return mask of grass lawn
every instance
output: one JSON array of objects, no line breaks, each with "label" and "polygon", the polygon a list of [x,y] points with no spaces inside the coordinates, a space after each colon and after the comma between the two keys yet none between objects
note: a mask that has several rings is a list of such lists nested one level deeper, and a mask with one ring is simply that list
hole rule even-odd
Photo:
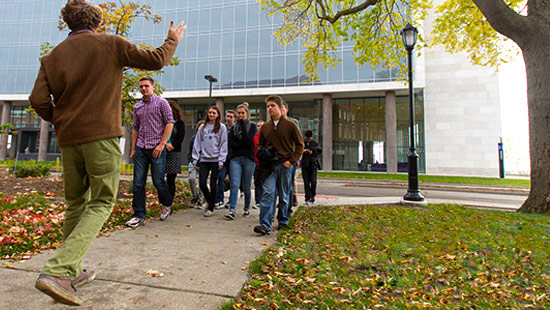
[{"label": "grass lawn", "polygon": [[[478,177],[448,176],[426,175],[421,174],[419,177],[420,182],[446,183],[467,184],[490,185],[501,186],[524,187],[530,187],[530,179],[518,179],[508,178],[502,179],[498,178]],[[366,173],[350,172],[326,172],[318,171],[318,177],[323,178],[335,178],[354,179],[377,180],[400,181],[406,182],[409,179],[407,174]]]},{"label": "grass lawn", "polygon": [[263,256],[250,264],[251,278],[243,288],[242,299],[226,305],[222,308],[247,309],[442,309],[550,309],[550,216],[490,211],[445,205],[431,205],[426,208],[413,208],[398,206],[373,207],[365,206],[300,208],[291,222],[290,229],[279,234],[279,242],[265,252]]}]

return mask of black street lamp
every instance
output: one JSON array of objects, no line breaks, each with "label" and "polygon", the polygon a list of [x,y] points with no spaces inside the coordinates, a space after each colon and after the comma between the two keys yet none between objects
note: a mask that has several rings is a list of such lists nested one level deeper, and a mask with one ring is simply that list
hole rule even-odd
[{"label": "black street lamp", "polygon": [[209,100],[209,106],[212,106],[212,83],[217,82],[217,79],[211,75],[205,75],[204,78],[210,82]]},{"label": "black street lamp", "polygon": [[408,69],[409,91],[409,107],[410,129],[410,146],[408,156],[408,191],[403,200],[410,201],[423,202],[424,198],[419,191],[418,172],[418,154],[416,153],[415,142],[414,94],[413,89],[412,57],[412,52],[416,43],[418,31],[415,27],[408,23],[400,32],[404,44],[408,54]]}]

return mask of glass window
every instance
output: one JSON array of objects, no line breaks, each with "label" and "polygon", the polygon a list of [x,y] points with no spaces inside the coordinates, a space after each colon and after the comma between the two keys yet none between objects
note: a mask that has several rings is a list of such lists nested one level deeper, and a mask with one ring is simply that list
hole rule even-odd
[{"label": "glass window", "polygon": [[195,88],[196,74],[196,63],[194,62],[186,62],[185,65],[185,89],[188,90],[194,90]]},{"label": "glass window", "polygon": [[284,57],[280,56],[275,56],[277,57],[273,57],[272,74],[272,86],[284,86],[284,77],[285,79],[284,72],[285,67],[284,64]]},{"label": "glass window", "polygon": [[[197,76],[196,89],[205,89],[209,88],[209,82],[203,78],[205,75],[212,74],[208,69],[208,62],[204,61],[200,61],[197,66]],[[216,77],[218,76],[213,75]]]},{"label": "glass window", "polygon": [[19,49],[18,67],[26,67],[36,65],[35,60],[30,58],[31,47],[29,46],[21,46]]},{"label": "glass window", "polygon": [[25,13],[30,11],[25,11],[24,4],[25,3],[17,3],[15,7],[14,14],[13,16],[14,20],[24,20]]},{"label": "glass window", "polygon": [[233,33],[225,33],[223,34],[222,35],[222,55],[225,56],[232,56],[233,54]]},{"label": "glass window", "polygon": [[21,24],[14,24],[12,30],[11,36],[12,40],[13,43],[17,43],[21,42]]},{"label": "glass window", "polygon": [[363,65],[359,67],[359,81],[362,82],[373,82],[374,76],[374,74],[372,66],[365,64],[363,64]]},{"label": "glass window", "polygon": [[166,10],[166,1],[164,0],[157,0],[156,2],[155,0],[154,10],[159,13]]},{"label": "glass window", "polygon": [[198,40],[197,36],[188,36],[186,42],[186,57],[187,59],[192,58],[196,58],[197,56],[197,44]]},{"label": "glass window", "polygon": [[272,58],[270,57],[261,57],[260,60],[259,67],[260,65],[259,74],[259,87],[269,87],[271,84],[271,75],[272,71],[271,68],[271,64]]},{"label": "glass window", "polygon": [[212,10],[211,25],[211,29],[214,30],[212,31],[221,30],[222,24],[222,9],[220,8],[216,8]]},{"label": "glass window", "polygon": [[[220,75],[220,60],[218,59],[214,59],[209,62],[208,73],[219,79]],[[213,84],[213,88],[218,88],[220,87],[220,83],[219,82]]]},{"label": "glass window", "polygon": [[286,72],[285,76],[286,80],[286,85],[289,86],[297,86],[298,84],[298,79],[300,72],[300,67],[299,62],[300,56],[298,55],[287,55],[286,58]]},{"label": "glass window", "polygon": [[390,79],[390,74],[389,69],[383,69],[382,66],[376,66],[375,75],[375,81],[378,82],[389,81]]},{"label": "glass window", "polygon": [[344,81],[352,82],[356,82],[358,79],[357,65],[354,60],[354,58],[351,54],[351,51],[346,51],[344,52],[343,63],[343,77]]},{"label": "glass window", "polygon": [[330,67],[329,70],[329,81],[332,83],[341,83],[343,80],[343,67],[342,63],[340,63],[335,67]]},{"label": "glass window", "polygon": [[60,14],[61,7],[58,5],[53,5],[53,3],[49,2],[50,3],[45,3],[44,8],[43,15],[43,19],[56,19],[57,21],[58,14]]},{"label": "glass window", "polygon": [[188,29],[186,31],[186,35],[196,34],[199,30],[200,29],[198,17],[199,15],[199,11],[197,10],[193,10],[188,13],[187,21],[184,22],[188,25]]},{"label": "glass window", "polygon": [[258,47],[259,42],[258,38],[259,32],[258,30],[251,30],[247,32],[247,48],[246,53],[249,55],[257,55],[259,51],[259,45]]},{"label": "glass window", "polygon": [[237,4],[235,8],[235,27],[238,28],[242,28],[246,27],[247,17],[247,8],[246,4]]},{"label": "glass window", "polygon": [[210,15],[211,11],[204,8],[199,11],[199,31],[203,32],[204,31],[209,31],[211,28],[211,24],[210,20],[211,16]]},{"label": "glass window", "polygon": [[42,13],[44,9],[44,2],[40,1],[34,1],[33,16],[33,20],[40,20],[42,17]]},{"label": "glass window", "polygon": [[198,57],[201,59],[208,57],[209,53],[209,37],[205,35],[202,35],[198,37]]},{"label": "glass window", "polygon": [[2,40],[6,40],[7,42],[11,43],[15,40],[13,40],[11,34],[13,26],[12,24],[7,23],[3,23],[2,26],[2,33],[1,31],[2,36]]},{"label": "glass window", "polygon": [[266,30],[261,30],[260,33],[260,53],[265,54],[270,53],[272,50],[272,43],[273,39],[272,36],[272,31],[273,30],[270,29]]},{"label": "glass window", "polygon": [[246,58],[246,87],[249,88],[256,88],[258,84],[258,58],[254,57],[250,58]]},{"label": "glass window", "polygon": [[264,12],[260,10],[259,15],[260,13],[259,19],[261,27],[262,26],[271,26],[272,24],[272,18],[269,16]]},{"label": "glass window", "polygon": [[209,36],[210,43],[209,44],[209,55],[212,57],[219,57],[221,54],[221,34],[213,34]]},{"label": "glass window", "polygon": [[8,58],[9,52],[9,47],[5,46],[0,46],[0,55],[2,55],[2,57],[0,57],[0,68],[7,68],[9,63],[9,56]]},{"label": "glass window", "polygon": [[363,98],[352,98],[350,100],[351,120],[352,121],[361,122],[365,121],[365,114],[366,106],[364,102]]},{"label": "glass window", "polygon": [[[15,5],[14,1],[6,1],[2,4],[3,6],[4,18],[1,20],[6,21],[13,20],[14,16],[13,10],[14,12]],[[6,38],[8,37],[3,37]]]},{"label": "glass window", "polygon": [[219,83],[221,88],[231,88],[232,86],[232,71],[233,73],[232,64],[232,59],[222,60],[222,64]]},{"label": "glass window", "polygon": [[242,88],[244,87],[245,75],[245,60],[243,59],[235,59],[234,62],[234,66],[233,71],[234,69],[233,80],[233,88]]},{"label": "glass window", "polygon": [[249,3],[248,8],[248,27],[257,27],[259,24],[259,17],[260,11],[258,5],[255,3]]},{"label": "glass window", "polygon": [[223,27],[225,30],[229,30],[234,28],[235,27],[234,22],[234,14],[235,6],[233,5],[228,5],[223,7]]},{"label": "glass window", "polygon": [[246,42],[246,33],[245,31],[235,32],[234,49],[234,54],[237,55],[243,55],[245,54]]}]

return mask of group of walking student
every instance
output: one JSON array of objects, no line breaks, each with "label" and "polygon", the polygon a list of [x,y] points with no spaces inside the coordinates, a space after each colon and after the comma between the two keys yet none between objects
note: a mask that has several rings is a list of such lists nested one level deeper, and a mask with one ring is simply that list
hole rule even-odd
[{"label": "group of walking student", "polygon": [[[322,150],[312,138],[312,132],[308,130],[305,134],[307,147],[304,151],[304,141],[297,125],[286,116],[288,106],[280,96],[273,95],[267,97],[265,101],[270,120],[266,122],[261,121],[257,124],[250,122],[249,104],[245,102],[237,106],[236,111],[229,110],[226,115],[227,125],[222,124],[220,110],[215,106],[210,107],[204,121],[198,122],[196,135],[192,138],[189,150],[189,182],[193,196],[191,204],[200,209],[203,203],[202,195],[206,203],[204,210],[204,217],[212,217],[216,209],[224,209],[223,192],[224,182],[227,173],[229,177],[230,190],[229,201],[225,206],[228,210],[224,217],[228,220],[234,220],[237,216],[236,206],[240,190],[244,197],[243,217],[249,217],[251,207],[260,208],[259,225],[254,227],[254,232],[265,235],[271,233],[273,220],[277,218],[279,229],[286,228],[292,213],[292,206],[297,204],[295,183],[294,179],[299,161],[303,154],[304,183],[306,195],[306,203],[315,203],[316,172],[320,167],[318,156]],[[199,176],[199,184],[200,192],[196,190],[197,171]],[[252,197],[252,183],[254,179],[255,197]]]},{"label": "group of walking student", "polygon": [[[295,180],[296,170],[301,159],[302,172],[304,183],[306,204],[315,203],[317,171],[320,167],[318,156],[322,151],[309,129],[305,133],[305,144],[296,121],[287,116],[288,105],[280,96],[272,95],[265,98],[266,108],[271,120],[257,124],[251,122],[248,103],[244,102],[236,107],[236,111],[227,111],[225,124],[221,123],[222,114],[216,105],[209,107],[205,119],[198,122],[195,135],[191,140],[188,155],[189,184],[192,195],[191,205],[200,209],[205,202],[204,217],[212,217],[216,209],[228,208],[225,220],[236,220],[236,208],[240,190],[244,197],[243,217],[249,217],[252,204],[252,181],[255,187],[254,207],[260,209],[259,225],[254,227],[254,232],[265,235],[270,233],[276,215],[279,230],[286,228],[293,211],[292,206],[297,205]],[[145,223],[145,187],[148,170],[150,165],[153,184],[157,188],[159,201],[162,206],[159,220],[164,221],[170,214],[175,192],[175,181],[177,174],[181,172],[182,160],[181,145],[185,135],[185,125],[182,120],[182,111],[176,102],[166,100],[154,94],[154,80],[146,76],[138,82],[143,98],[134,106],[133,117],[131,158],[134,162],[133,197],[132,206],[134,213],[126,226],[135,228]],[[224,205],[224,191],[226,175],[229,176],[230,192],[228,204]],[[196,188],[197,175],[200,190]]]}]

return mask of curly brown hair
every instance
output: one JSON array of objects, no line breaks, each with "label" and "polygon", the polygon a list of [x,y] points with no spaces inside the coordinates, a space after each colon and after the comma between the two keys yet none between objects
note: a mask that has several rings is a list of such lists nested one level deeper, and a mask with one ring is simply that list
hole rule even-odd
[{"label": "curly brown hair", "polygon": [[183,112],[181,108],[177,102],[173,100],[168,100],[168,104],[169,103],[172,110],[173,118],[176,120],[181,120],[183,117]]},{"label": "curly brown hair", "polygon": [[66,5],[62,8],[61,13],[64,21],[72,31],[83,29],[89,29],[93,30],[99,27],[102,21],[102,17],[103,13],[100,7],[93,4],[86,0],[69,0]]}]

